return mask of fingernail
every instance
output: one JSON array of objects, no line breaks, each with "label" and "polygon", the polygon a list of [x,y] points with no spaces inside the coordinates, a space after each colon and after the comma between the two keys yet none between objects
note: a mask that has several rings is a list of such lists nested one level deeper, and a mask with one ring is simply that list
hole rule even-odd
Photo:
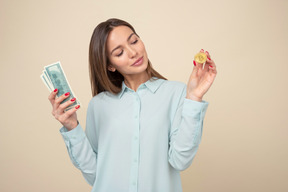
[{"label": "fingernail", "polygon": [[75,107],[76,109],[80,108],[80,105],[78,105]]},{"label": "fingernail", "polygon": [[209,65],[210,68],[213,68],[213,66]]},{"label": "fingernail", "polygon": [[200,52],[204,52],[203,48],[202,50],[201,48]]},{"label": "fingernail", "polygon": [[208,53],[210,52],[206,51],[207,54],[210,54]]},{"label": "fingernail", "polygon": [[54,91],[55,92],[59,91],[58,90],[57,87]]},{"label": "fingernail", "polygon": [[66,95],[64,96],[67,96],[71,94],[68,92],[64,94]]},{"label": "fingernail", "polygon": [[75,98],[73,98],[69,101],[73,102],[77,99]]},{"label": "fingernail", "polygon": [[194,59],[193,62],[194,66],[196,66],[196,63]]},{"label": "fingernail", "polygon": [[207,57],[209,61],[210,59],[211,61],[211,58]]}]

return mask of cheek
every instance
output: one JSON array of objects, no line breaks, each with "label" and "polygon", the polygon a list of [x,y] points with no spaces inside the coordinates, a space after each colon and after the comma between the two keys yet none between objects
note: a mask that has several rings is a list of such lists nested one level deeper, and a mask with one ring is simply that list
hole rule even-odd
[{"label": "cheek", "polygon": [[141,41],[139,48],[143,51],[147,52],[146,51],[145,46],[143,42]]},{"label": "cheek", "polygon": [[139,48],[141,49],[139,49],[142,53],[142,54],[147,56],[146,48],[145,47],[143,43],[142,42],[140,47]]},{"label": "cheek", "polygon": [[127,64],[128,60],[127,60],[125,55],[122,55],[122,57],[116,58],[114,58],[110,59],[112,65],[117,68],[124,66]]}]

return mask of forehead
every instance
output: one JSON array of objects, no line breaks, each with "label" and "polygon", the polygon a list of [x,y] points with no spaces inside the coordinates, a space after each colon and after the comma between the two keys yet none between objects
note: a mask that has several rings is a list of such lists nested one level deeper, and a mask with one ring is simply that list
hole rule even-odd
[{"label": "forehead", "polygon": [[129,27],[125,26],[117,26],[110,32],[107,38],[106,44],[108,49],[109,50],[110,50],[119,45],[126,42],[129,35],[133,33],[133,32]]}]

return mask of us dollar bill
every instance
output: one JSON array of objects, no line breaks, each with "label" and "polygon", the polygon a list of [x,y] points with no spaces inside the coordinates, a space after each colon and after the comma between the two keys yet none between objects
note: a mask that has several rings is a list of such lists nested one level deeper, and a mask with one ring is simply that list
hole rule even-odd
[{"label": "us dollar bill", "polygon": [[58,62],[48,65],[44,67],[44,70],[40,76],[40,77],[50,92],[57,88],[58,89],[57,96],[58,97],[68,92],[70,93],[69,97],[62,101],[61,104],[75,97],[76,99],[76,101],[66,108],[65,111],[66,111],[76,106],[76,105],[80,105],[80,103],[73,92],[67,79],[63,69],[60,62],[58,60]]}]

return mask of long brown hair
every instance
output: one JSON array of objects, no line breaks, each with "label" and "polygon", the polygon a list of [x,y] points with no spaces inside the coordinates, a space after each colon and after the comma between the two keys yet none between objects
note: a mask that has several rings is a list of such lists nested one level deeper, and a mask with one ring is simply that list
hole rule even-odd
[{"label": "long brown hair", "polygon": [[[116,94],[120,92],[122,87],[122,82],[124,79],[123,75],[118,72],[119,71],[112,72],[108,70],[108,66],[109,62],[108,57],[106,54],[106,43],[108,35],[112,31],[114,27],[121,26],[127,26],[138,36],[134,28],[130,24],[125,21],[118,19],[113,18],[101,23],[95,28],[91,38],[89,49],[89,68],[91,87],[93,97],[94,96],[104,91],[108,91],[112,93]],[[148,58],[148,65],[146,70],[148,74],[149,78],[156,77],[162,79],[167,79],[161,75],[155,70],[153,68],[151,63]]]}]

